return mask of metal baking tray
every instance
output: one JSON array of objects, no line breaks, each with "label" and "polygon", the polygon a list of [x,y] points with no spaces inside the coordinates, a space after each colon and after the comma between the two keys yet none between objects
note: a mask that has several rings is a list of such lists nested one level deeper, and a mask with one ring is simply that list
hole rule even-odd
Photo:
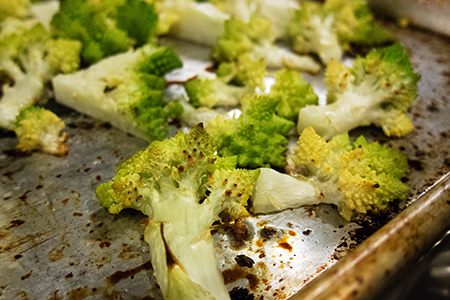
[{"label": "metal baking tray", "polygon": [[[410,53],[415,70],[423,76],[419,86],[419,97],[409,111],[415,127],[413,132],[402,138],[387,139],[380,130],[371,127],[355,130],[351,136],[363,134],[370,140],[376,140],[402,152],[408,157],[409,171],[407,182],[411,189],[407,200],[394,202],[384,213],[371,213],[352,222],[344,221],[332,206],[324,205],[288,210],[281,213],[252,217],[243,221],[249,230],[249,238],[243,242],[237,242],[231,228],[218,228],[214,233],[218,263],[233,299],[368,299],[383,291],[394,277],[416,260],[450,227],[449,170],[450,166],[450,44],[448,38],[414,28],[399,28],[392,24],[386,24]],[[0,299],[161,299],[162,297],[154,277],[148,247],[143,238],[145,216],[135,211],[127,210],[118,215],[111,215],[99,205],[94,195],[95,187],[113,176],[118,165],[133,154],[147,146],[146,142],[50,101],[48,106],[65,120],[70,137],[68,142],[69,154],[63,157],[56,157],[38,152],[23,154],[15,150],[17,140],[13,133],[1,131],[0,139]],[[190,45],[165,41],[176,46],[186,63],[183,71],[171,75],[172,82],[194,75],[198,67],[207,68],[208,50]],[[317,93],[323,97],[324,91],[320,75],[305,75],[313,84]],[[254,263],[248,265],[249,257]]]}]

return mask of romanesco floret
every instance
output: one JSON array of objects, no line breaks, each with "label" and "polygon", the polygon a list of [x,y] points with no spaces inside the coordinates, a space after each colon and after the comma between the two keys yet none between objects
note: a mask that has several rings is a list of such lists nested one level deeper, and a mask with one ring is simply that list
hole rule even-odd
[{"label": "romanesco floret", "polygon": [[235,62],[225,62],[220,64],[216,72],[216,77],[200,76],[193,80],[186,83],[185,87],[190,103],[196,107],[203,106],[211,108],[217,106],[238,106],[244,95],[255,95],[256,89],[265,90],[264,77],[268,74],[265,66],[264,59],[252,60],[245,54],[238,57]]},{"label": "romanesco floret", "polygon": [[276,108],[277,114],[296,123],[298,118],[299,110],[307,105],[318,105],[318,97],[315,93],[311,85],[304,80],[301,74],[295,71],[287,69],[283,69],[274,74],[275,83],[271,88],[269,96],[274,97],[278,97],[280,100]]},{"label": "romanesco floret", "polygon": [[257,95],[245,97],[242,101],[242,114],[237,118],[226,119],[222,114],[209,122],[206,128],[218,150],[220,155],[225,157],[237,155],[238,159],[238,165],[241,167],[255,168],[265,166],[280,168],[284,167],[286,163],[285,156],[288,142],[287,137],[289,131],[293,128],[294,123],[276,115],[276,107],[279,103],[279,99],[266,96],[260,96]]},{"label": "romanesco floret", "polygon": [[408,55],[401,45],[397,44],[385,48],[372,50],[365,58],[359,57],[355,60],[352,67],[347,67],[335,61],[330,62],[326,71],[325,79],[328,89],[327,99],[329,104],[322,106],[308,106],[301,109],[299,114],[298,131],[300,132],[308,126],[312,126],[318,134],[328,139],[335,135],[349,131],[360,126],[374,125],[382,128],[385,134],[389,136],[401,136],[413,130],[413,125],[406,115],[406,110],[417,97],[417,86],[420,76],[414,72]]},{"label": "romanesco floret", "polygon": [[[363,214],[370,210],[377,210],[385,208],[390,201],[407,197],[408,187],[402,181],[406,173],[407,167],[406,157],[402,154],[377,143],[368,143],[362,135],[354,143],[350,143],[348,133],[336,136],[328,142],[317,134],[311,127],[307,127],[301,134],[291,159],[301,173],[298,179],[273,171],[262,170],[257,182],[253,199],[253,210],[257,213],[264,213],[307,205],[313,205],[323,203],[333,204],[337,206],[340,214],[349,221],[355,212]],[[278,191],[288,191],[289,195],[285,192],[276,195],[274,188]]]},{"label": "romanesco floret", "polygon": [[133,208],[139,210],[149,217],[144,236],[150,246],[152,263],[157,280],[165,299],[230,299],[220,271],[217,266],[214,250],[214,244],[210,231],[213,223],[220,220],[219,214],[225,214],[235,218],[247,216],[246,205],[259,172],[235,168],[236,161],[235,157],[221,158],[215,154],[216,150],[202,126],[198,126],[187,133],[180,132],[173,138],[154,142],[146,149],[136,154],[121,165],[112,181],[99,185],[96,190],[97,197],[102,205],[115,214],[126,208]]},{"label": "romanesco floret", "polygon": [[326,0],[324,4],[325,8],[333,12],[335,16],[335,20],[334,25],[338,34],[340,42],[347,49],[350,43],[368,45],[378,44],[393,41],[393,36],[389,31],[377,23],[367,4],[366,0]]},{"label": "romanesco floret", "polygon": [[93,64],[101,59],[121,52],[125,52],[133,46],[140,46],[152,41],[158,18],[153,6],[147,2],[142,0],[126,0],[122,1],[112,0],[103,0],[99,1],[89,0],[62,0],[60,3],[60,9],[53,17],[51,22],[52,34],[58,37],[80,40],[83,45],[81,56],[83,60],[86,64]]},{"label": "romanesco floret", "polygon": [[210,0],[210,2],[223,11],[231,15],[233,17],[248,22],[253,14],[254,15],[270,20],[275,35],[277,39],[281,39],[287,37],[287,30],[289,22],[295,11],[299,6],[299,1],[295,0],[280,0],[276,1],[268,0],[249,0],[245,1],[237,0]]},{"label": "romanesco floret", "polygon": [[296,12],[289,25],[289,34],[292,40],[294,51],[301,53],[316,53],[320,58],[322,62],[326,64],[333,59],[340,60],[344,50],[348,50],[351,44],[370,45],[393,41],[393,38],[390,32],[375,22],[374,18],[365,0],[327,0],[323,3],[305,1],[300,4],[300,8]]},{"label": "romanesco floret", "polygon": [[147,140],[161,140],[167,137],[168,131],[168,119],[180,116],[182,112],[181,106],[176,102],[166,102],[164,98],[165,83],[164,74],[182,65],[178,57],[171,48],[146,45],[140,48],[106,58],[88,68],[69,75],[61,75],[54,78],[53,83],[56,100],[80,112],[109,123],[122,130]]},{"label": "romanesco floret", "polygon": [[342,46],[340,45],[338,35],[334,25],[335,18],[334,14],[320,3],[307,1],[304,1],[296,11],[289,25],[289,35],[292,41],[292,48],[295,52],[302,53],[312,53],[317,54],[322,62],[326,64],[333,59],[340,60],[343,54]]},{"label": "romanesco floret", "polygon": [[0,34],[0,74],[2,85],[2,95],[0,103],[0,126],[13,131],[16,118],[21,110],[36,103],[43,91],[46,83],[56,74],[74,72],[79,66],[79,54],[81,47],[81,42],[62,39],[51,39],[49,32],[39,23],[32,19],[21,20],[8,17],[2,24],[2,30]]},{"label": "romanesco floret", "polygon": [[252,16],[248,22],[233,18],[226,20],[224,24],[224,34],[219,37],[218,41],[213,50],[212,59],[217,62],[235,62],[240,55],[247,54],[253,60],[257,60],[261,58],[265,60],[267,67],[284,67],[312,72],[318,72],[319,66],[310,56],[299,56],[275,45],[274,42],[275,38],[272,33],[271,24],[267,19]]},{"label": "romanesco floret", "polygon": [[241,87],[231,85],[221,78],[205,78],[199,77],[191,81],[186,82],[184,85],[186,92],[189,98],[189,102],[195,107],[205,107],[212,108],[218,106],[237,106],[245,93],[245,89]]},{"label": "romanesco floret", "polygon": [[56,155],[65,155],[67,152],[67,147],[65,143],[68,136],[65,132],[61,133],[65,126],[62,120],[52,112],[44,108],[32,106],[21,111],[17,118],[14,130],[19,140],[17,147],[19,150],[24,151],[41,150],[48,153]]},{"label": "romanesco floret", "polygon": [[16,17],[20,18],[29,16],[30,10],[30,0],[0,0],[0,22],[8,17]]}]

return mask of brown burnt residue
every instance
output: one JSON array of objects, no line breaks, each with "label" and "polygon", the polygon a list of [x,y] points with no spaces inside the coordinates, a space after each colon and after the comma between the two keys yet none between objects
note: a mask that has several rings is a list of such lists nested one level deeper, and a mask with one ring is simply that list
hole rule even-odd
[{"label": "brown burnt residue", "polygon": [[110,247],[111,246],[111,242],[107,241],[100,241],[99,246],[102,250],[103,249],[106,247]]},{"label": "brown burnt residue", "polygon": [[305,229],[302,233],[307,236],[311,234],[312,230],[308,229],[306,231]]},{"label": "brown burnt residue", "polygon": [[264,245],[264,241],[262,239],[258,239],[255,243],[257,247],[263,247]]},{"label": "brown burnt residue", "polygon": [[278,246],[278,247],[286,250],[290,252],[292,252],[293,248],[287,241],[288,237],[289,236],[286,236],[284,237],[278,241],[277,240]]},{"label": "brown burnt residue", "polygon": [[68,279],[73,278],[73,273],[72,272],[68,273],[66,276],[65,274],[65,279],[68,280]]},{"label": "brown burnt residue", "polygon": [[242,255],[237,255],[235,258],[235,260],[240,267],[243,267],[252,268],[255,262],[250,257],[240,254]]},{"label": "brown burnt residue", "polygon": [[64,256],[64,250],[67,248],[65,247],[69,247],[69,244],[65,243],[63,243],[49,251],[48,254],[49,262],[55,262],[63,258]]},{"label": "brown burnt residue", "polygon": [[27,157],[31,156],[32,154],[32,152],[30,151],[21,151],[17,149],[7,149],[9,150],[4,150],[3,153],[10,157],[16,158]]},{"label": "brown burnt residue", "polygon": [[[91,288],[87,286],[83,286],[85,287],[80,287],[67,292],[64,298],[64,299],[71,300],[78,300],[85,299],[91,296],[93,296],[99,293],[99,291],[95,288]],[[120,299],[118,298],[112,298],[115,299]]]},{"label": "brown burnt residue", "polygon": [[5,229],[8,230],[12,228],[18,227],[24,224],[26,222],[22,220],[19,220],[15,219],[10,221],[10,225]]},{"label": "brown burnt residue", "polygon": [[297,234],[295,231],[291,230],[289,230],[288,233],[290,236],[295,237]]},{"label": "brown burnt residue", "polygon": [[134,248],[129,245],[125,243],[123,243],[121,249],[120,253],[119,253],[118,257],[122,259],[133,259],[139,257],[139,255],[134,249]]},{"label": "brown burnt residue", "polygon": [[68,203],[69,199],[70,198],[65,198],[67,199],[63,199],[61,202],[65,205]]},{"label": "brown burnt residue", "polygon": [[26,205],[27,204],[28,194],[32,192],[32,190],[28,190],[26,191],[25,191],[23,195],[19,197],[19,200],[23,201]]},{"label": "brown burnt residue", "polygon": [[259,221],[256,225],[259,227],[263,227],[268,224],[269,224],[269,221],[267,220],[261,220],[263,221]]},{"label": "brown burnt residue", "polygon": [[83,213],[77,212],[75,212],[74,211],[73,216],[77,216],[78,217],[83,216]]},{"label": "brown burnt residue", "polygon": [[413,169],[417,171],[423,171],[424,169],[424,165],[422,161],[418,160],[408,159],[408,166]]},{"label": "brown burnt residue", "polygon": [[31,271],[25,275],[21,277],[21,280],[25,280],[29,278],[32,274],[32,271]]},{"label": "brown burnt residue", "polygon": [[151,262],[152,261],[147,261],[147,262],[141,265],[131,269],[124,271],[118,271],[114,273],[110,276],[106,278],[107,282],[111,285],[115,285],[116,284],[120,281],[127,278],[131,277],[137,274],[142,271],[148,270],[152,270],[153,268]]},{"label": "brown burnt residue", "polygon": [[277,229],[275,227],[267,226],[263,226],[265,227],[261,229],[260,233],[261,237],[268,240],[277,234]]}]

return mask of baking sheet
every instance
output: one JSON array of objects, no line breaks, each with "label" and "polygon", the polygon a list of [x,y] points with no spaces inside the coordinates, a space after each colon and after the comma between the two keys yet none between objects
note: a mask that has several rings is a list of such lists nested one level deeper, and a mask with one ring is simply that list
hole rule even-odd
[{"label": "baking sheet", "polygon": [[[17,141],[12,133],[0,132],[0,299],[161,299],[161,294],[153,276],[148,247],[143,238],[143,214],[127,210],[116,216],[110,215],[98,205],[94,195],[96,185],[111,178],[119,164],[137,151],[146,147],[148,143],[52,102],[48,106],[64,119],[71,137],[68,143],[69,156],[55,157],[36,152],[25,156],[14,150]],[[377,140],[406,154],[409,162],[408,184],[412,189],[407,201],[394,203],[385,214],[372,214],[349,223],[344,221],[331,206],[306,207],[271,215],[254,217],[244,221],[249,227],[250,239],[241,244],[235,242],[232,232],[223,227],[214,234],[219,266],[223,272],[233,299],[286,299],[310,282],[316,282],[321,273],[328,269],[370,236],[423,193],[450,170],[450,44],[448,39],[415,29],[400,29],[389,23],[391,29],[410,53],[415,70],[423,76],[419,86],[419,97],[409,112],[416,129],[404,138],[388,139],[376,128],[365,128],[352,132],[352,137],[363,133],[371,140]],[[187,66],[192,75],[198,62],[207,59],[207,52],[198,48],[190,48],[186,45],[177,44],[186,61],[195,61]],[[254,261],[252,268],[239,266],[237,255],[245,255]],[[305,76],[313,81],[317,92],[323,94],[319,76]],[[438,231],[449,226],[450,219],[433,230]]]}]

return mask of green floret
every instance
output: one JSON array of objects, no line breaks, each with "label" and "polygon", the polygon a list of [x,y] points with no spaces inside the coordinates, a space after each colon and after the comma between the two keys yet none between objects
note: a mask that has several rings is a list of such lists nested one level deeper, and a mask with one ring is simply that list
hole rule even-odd
[{"label": "green floret", "polygon": [[20,18],[28,16],[30,12],[30,0],[0,0],[0,21],[1,21],[8,17],[16,17]]},{"label": "green floret", "polygon": [[204,106],[211,108],[217,106],[235,106],[239,104],[244,95],[251,95],[255,94],[257,88],[264,91],[265,87],[263,79],[268,74],[266,70],[265,64],[263,59],[255,60],[250,59],[247,55],[242,55],[238,57],[236,62],[225,62],[220,64],[216,73],[217,78],[209,78],[205,76],[201,76],[185,84],[185,88],[189,98],[189,102],[195,107]]},{"label": "green floret", "polygon": [[15,120],[22,109],[34,105],[44,91],[44,87],[54,75],[61,73],[69,73],[79,68],[79,53],[81,49],[81,42],[62,39],[52,39],[43,25],[32,19],[22,20],[9,18],[2,23],[2,30],[0,34],[0,78],[2,93],[0,104],[0,126],[13,131],[15,124]]},{"label": "green floret", "polygon": [[[313,205],[323,203],[333,204],[337,206],[340,214],[348,220],[356,213],[364,214],[368,211],[384,209],[392,200],[405,198],[408,192],[408,188],[402,181],[406,173],[407,167],[406,157],[400,153],[381,145],[376,142],[369,144],[362,135],[352,145],[347,134],[336,136],[328,142],[323,138],[316,134],[312,127],[307,127],[300,135],[298,143],[291,158],[294,163],[303,176],[298,179],[274,171],[268,172],[262,170],[257,183],[253,199],[253,210],[258,213],[264,213],[307,205]],[[274,191],[275,185],[278,190],[289,191],[290,197],[285,191],[277,195]]]},{"label": "green floret", "polygon": [[140,46],[152,40],[157,22],[157,14],[154,9],[153,5],[141,0],[103,0],[99,1],[89,0],[61,0],[59,12],[53,16],[51,23],[52,33],[58,37],[80,40],[83,45],[81,56],[84,62],[88,64],[93,64],[101,59],[121,52],[125,52],[133,46]]},{"label": "green floret", "polygon": [[41,150],[48,153],[56,155],[65,155],[67,152],[67,147],[65,143],[67,137],[67,133],[61,133],[65,126],[63,121],[51,111],[40,107],[30,107],[21,111],[17,118],[14,130],[19,140],[17,147],[19,150],[24,151]]},{"label": "green floret", "polygon": [[294,123],[276,115],[276,107],[279,101],[278,99],[266,96],[245,97],[242,102],[242,114],[236,119],[226,119],[221,115],[210,121],[206,129],[214,142],[218,147],[219,154],[226,157],[237,155],[238,159],[238,166],[245,167],[255,168],[263,166],[268,166],[281,168],[285,166],[286,162],[285,158],[286,148],[288,141],[286,136],[293,127]]},{"label": "green floret", "polygon": [[296,12],[289,25],[289,36],[291,37],[294,51],[301,53],[314,53],[318,55],[322,62],[326,64],[332,60],[340,60],[344,50],[348,50],[350,44],[369,45],[378,44],[394,40],[390,32],[375,22],[374,18],[365,0],[326,0],[325,3],[309,2],[307,1],[301,2],[300,7]]},{"label": "green floret", "polygon": [[304,1],[300,3],[300,8],[296,10],[294,15],[289,24],[289,35],[292,41],[292,48],[295,52],[302,53],[312,53],[317,54],[322,62],[326,64],[333,59],[340,60],[343,54],[343,50],[338,38],[338,34],[334,26],[335,20],[335,16],[333,12],[325,8],[322,3]]},{"label": "green floret", "polygon": [[107,58],[88,68],[69,75],[61,75],[54,78],[53,85],[57,101],[81,112],[103,121],[108,122],[122,130],[147,140],[161,140],[167,137],[168,131],[168,118],[178,118],[182,112],[181,106],[175,102],[166,102],[164,98],[164,92],[166,85],[163,75],[176,67],[181,67],[182,63],[170,48],[147,45],[141,48]]},{"label": "green floret", "polygon": [[213,50],[212,56],[213,60],[219,63],[224,62],[236,62],[240,56],[246,54],[253,60],[264,59],[268,67],[285,67],[313,72],[319,71],[319,66],[312,58],[308,57],[299,56],[279,47],[275,46],[274,41],[275,39],[272,33],[271,24],[268,20],[254,16],[252,16],[248,22],[232,18],[225,21],[224,26],[224,34],[220,36]]},{"label": "green floret", "polygon": [[386,136],[402,136],[413,130],[413,125],[406,115],[406,110],[417,97],[417,86],[420,76],[414,72],[408,55],[401,45],[397,44],[386,48],[371,51],[365,58],[359,56],[354,62],[353,67],[347,67],[333,60],[326,69],[325,81],[328,87],[328,104],[324,106],[309,106],[301,109],[299,115],[298,131],[300,132],[308,126],[312,126],[318,134],[328,139],[335,135],[349,131],[360,126],[374,125],[382,128]]},{"label": "green floret", "polygon": [[189,98],[189,102],[195,107],[206,107],[210,108],[218,106],[237,106],[245,92],[244,88],[227,84],[222,78],[197,78],[184,84],[186,92]]},{"label": "green floret", "polygon": [[274,75],[275,83],[271,88],[269,96],[274,97],[279,97],[280,101],[276,108],[277,114],[282,117],[290,120],[296,123],[297,122],[299,110],[307,105],[318,105],[318,98],[310,84],[304,81],[302,75],[298,72],[286,69],[282,69]]},{"label": "green floret", "polygon": [[216,150],[208,136],[201,126],[197,126],[188,133],[179,132],[174,138],[154,142],[146,149],[136,154],[121,165],[112,181],[99,185],[96,190],[96,195],[102,206],[106,207],[110,212],[115,214],[126,208],[131,208],[139,210],[149,217],[144,236],[150,247],[151,259],[157,281],[165,299],[230,299],[220,271],[217,266],[213,240],[210,230],[214,222],[222,220],[219,216],[225,214],[233,218],[244,217],[248,215],[246,208],[248,200],[259,172],[235,168],[236,159],[232,157],[228,158],[221,158],[215,154]]},{"label": "green floret", "polygon": [[335,13],[335,20],[334,25],[337,31],[340,40],[344,47],[348,47],[348,43],[352,43],[366,45],[378,44],[386,42],[392,41],[393,37],[391,33],[376,22],[365,0],[326,0],[324,6]]}]

